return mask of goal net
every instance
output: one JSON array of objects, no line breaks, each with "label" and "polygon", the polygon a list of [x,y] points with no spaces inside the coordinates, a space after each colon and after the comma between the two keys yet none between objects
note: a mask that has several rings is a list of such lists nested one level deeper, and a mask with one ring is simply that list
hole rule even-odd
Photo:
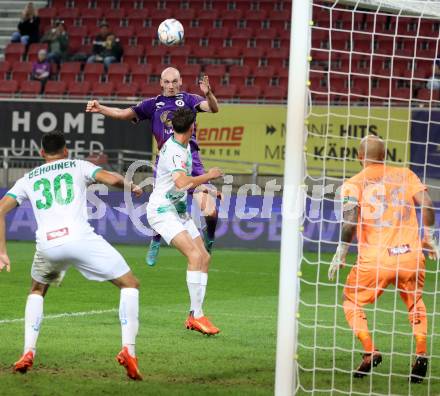
[{"label": "goal net", "polygon": [[356,243],[350,250],[345,268],[340,270],[333,282],[328,279],[327,273],[341,236],[341,214],[339,190],[341,183],[362,170],[358,157],[360,140],[368,134],[379,135],[385,143],[387,165],[411,168],[427,187],[434,204],[440,203],[440,48],[439,44],[440,4],[434,1],[363,0],[359,1],[313,1],[309,83],[309,103],[307,120],[306,161],[307,206],[304,222],[298,325],[296,394],[373,395],[440,395],[440,317],[438,261],[427,259],[423,298],[426,307],[428,372],[422,384],[415,384],[408,381],[416,353],[416,344],[408,317],[408,308],[401,300],[399,288],[391,284],[376,301],[363,307],[373,342],[382,355],[383,363],[362,379],[352,376],[362,360],[363,346],[347,323],[343,307],[343,290],[348,274],[357,261]]}]

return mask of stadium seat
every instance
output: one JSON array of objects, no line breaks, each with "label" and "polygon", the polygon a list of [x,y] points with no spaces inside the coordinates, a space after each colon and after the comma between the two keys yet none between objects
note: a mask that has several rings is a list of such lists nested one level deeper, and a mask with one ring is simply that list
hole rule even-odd
[{"label": "stadium seat", "polygon": [[241,19],[243,14],[241,10],[222,10],[219,14],[218,19],[222,19],[222,26],[231,28],[232,29],[236,28],[237,21]]},{"label": "stadium seat", "polygon": [[124,8],[118,8],[120,9],[115,9],[105,10],[105,11],[103,16],[105,20],[110,26],[110,27],[117,26],[121,26],[121,25],[127,14],[126,9]]},{"label": "stadium seat", "polygon": [[44,91],[45,95],[58,95],[60,96],[65,94],[67,86],[66,82],[62,81],[54,81],[50,80],[46,82],[45,89]]},{"label": "stadium seat", "polygon": [[41,83],[38,81],[21,81],[20,84],[19,91],[24,95],[37,95],[40,93],[41,89]]},{"label": "stadium seat", "polygon": [[123,59],[124,62],[130,64],[130,65],[140,63],[144,55],[144,46],[142,45],[138,45],[135,47],[128,47],[124,48]]},{"label": "stadium seat", "polygon": [[437,45],[437,39],[432,39],[424,38],[422,39],[418,39],[418,44],[416,50],[416,58],[428,58],[432,59],[436,57]]},{"label": "stadium seat", "polygon": [[0,79],[2,80],[6,79],[11,68],[11,66],[10,62],[6,61],[2,61],[4,62],[0,62]]},{"label": "stadium seat", "polygon": [[156,9],[156,10],[150,12],[150,17],[154,26],[157,26],[163,21],[170,18],[178,18],[178,16],[174,15],[172,11],[169,9],[159,9],[161,10]]},{"label": "stadium seat", "polygon": [[246,19],[248,27],[256,29],[260,29],[261,27],[261,22],[264,21],[267,17],[267,11],[265,10],[248,10],[244,12],[244,18]]},{"label": "stadium seat", "polygon": [[138,96],[139,88],[139,84],[137,83],[118,83],[117,85],[116,83],[116,88],[115,92],[117,96],[126,97],[134,97]]},{"label": "stadium seat", "polygon": [[201,65],[199,64],[192,64],[190,65],[183,65],[179,70],[182,77],[189,80],[191,78],[198,79],[199,76],[201,71]]},{"label": "stadium seat", "polygon": [[190,53],[190,49],[186,46],[174,46],[176,47],[171,47],[170,50],[169,54],[171,57],[171,64],[178,65],[182,65],[186,64]]},{"label": "stadium seat", "polygon": [[137,83],[140,85],[146,84],[148,81],[149,76],[152,74],[153,69],[153,65],[151,64],[134,64],[136,65],[131,65],[131,82],[133,83]]},{"label": "stadium seat", "polygon": [[59,8],[57,15],[57,19],[62,19],[65,23],[67,25],[74,25],[74,20],[79,18],[79,8],[75,8],[61,7],[63,8]]},{"label": "stadium seat", "polygon": [[139,28],[140,27],[136,28],[135,40],[138,46],[139,45],[143,45],[147,48],[152,46],[155,40],[157,40],[157,28],[155,27],[143,27]]},{"label": "stadium seat", "polygon": [[158,95],[159,93],[159,88],[157,84],[144,84],[140,86],[140,95],[143,97],[153,97]]},{"label": "stadium seat", "polygon": [[25,45],[20,43],[10,43],[6,46],[5,51],[5,60],[12,62],[21,61],[23,56],[25,52]]},{"label": "stadium seat", "polygon": [[114,83],[112,82],[106,82],[102,83],[100,82],[96,82],[92,84],[92,88],[91,89],[92,95],[100,97],[105,97],[112,96],[112,95],[114,91]]},{"label": "stadium seat", "polygon": [[216,77],[214,76],[223,77],[226,73],[226,67],[225,65],[217,64],[213,64],[211,65],[207,65],[204,70],[204,73],[208,75],[210,77]]},{"label": "stadium seat", "polygon": [[18,88],[18,82],[13,80],[5,80],[1,82],[0,87],[0,93],[5,94],[13,94],[17,92]]},{"label": "stadium seat", "polygon": [[225,86],[219,85],[221,86],[216,87],[215,93],[216,97],[220,98],[221,99],[231,99],[235,97],[236,95],[237,90],[237,86],[232,84]]},{"label": "stadium seat", "polygon": [[108,80],[116,83],[117,82],[123,82],[125,81],[125,77],[129,72],[129,65],[125,63],[114,63],[109,66],[108,73]]},{"label": "stadium seat", "polygon": [[148,8],[132,11],[127,15],[127,19],[129,26],[131,26],[135,28],[137,32],[137,36],[140,32],[138,30],[143,29],[147,26],[145,24],[149,17],[149,12]]},{"label": "stadium seat", "polygon": [[287,98],[287,86],[266,86],[264,90],[264,96],[266,100],[286,100]]},{"label": "stadium seat", "polygon": [[259,99],[261,96],[261,87],[257,86],[240,86],[239,89],[238,96],[243,100],[250,100],[254,101]]},{"label": "stadium seat", "polygon": [[79,62],[67,62],[61,64],[60,73],[60,80],[63,81],[67,82],[76,81],[77,77],[81,70],[81,63]]},{"label": "stadium seat", "polygon": [[417,59],[416,62],[414,69],[414,77],[419,78],[430,78],[434,73],[434,62],[433,60],[429,60]]},{"label": "stadium seat", "polygon": [[69,95],[76,96],[86,96],[89,94],[90,90],[90,82],[87,81],[79,82],[72,81],[68,83],[68,87],[67,92]]},{"label": "stadium seat", "polygon": [[73,37],[79,37],[82,39],[88,36],[88,30],[87,26],[72,26],[69,30],[68,35],[69,33],[69,39],[71,39]]},{"label": "stadium seat", "polygon": [[28,61],[33,62],[37,60],[38,58],[38,53],[41,49],[48,50],[48,45],[43,43],[33,43],[29,45],[27,53],[28,59]]},{"label": "stadium seat", "polygon": [[93,26],[93,25],[97,26],[99,22],[103,15],[103,9],[101,8],[81,8],[81,22],[83,26]]},{"label": "stadium seat", "polygon": [[184,22],[186,22],[186,24],[189,24],[189,21],[195,19],[196,13],[194,9],[179,9],[175,14],[178,19]]},{"label": "stadium seat", "polygon": [[32,63],[30,62],[14,62],[12,66],[12,76],[14,80],[19,81],[27,80],[30,78],[30,74],[32,70]]},{"label": "stadium seat", "polygon": [[148,63],[157,64],[164,64],[164,56],[168,54],[168,50],[167,47],[161,46],[157,46],[159,47],[150,47],[146,49],[146,54],[145,52],[146,58]]},{"label": "stadium seat", "polygon": [[96,81],[100,80],[101,76],[104,72],[104,65],[100,63],[86,63],[84,69],[83,73],[84,75],[84,80],[92,81]]},{"label": "stadium seat", "polygon": [[117,26],[112,29],[113,32],[120,41],[121,42],[123,46],[127,46],[131,44],[133,44],[134,38],[134,27],[130,26]]},{"label": "stadium seat", "polygon": [[226,59],[237,59],[241,57],[241,47],[237,46],[232,46],[234,47],[224,47],[218,50],[214,55],[215,58]]},{"label": "stadium seat", "polygon": [[42,27],[46,27],[51,26],[53,21],[56,17],[57,13],[57,9],[54,7],[47,7],[43,8],[38,9],[38,15],[40,19],[40,26]]},{"label": "stadium seat", "polygon": [[[205,32],[207,30],[203,27],[195,27],[187,30],[189,31],[185,31],[185,41],[186,43],[197,42],[201,39],[199,38],[205,37]],[[208,36],[213,32],[219,29],[211,29],[213,30],[208,30],[209,35]]]},{"label": "stadium seat", "polygon": [[231,38],[236,39],[242,39],[247,40],[252,37],[254,36],[254,29],[250,28],[244,28],[242,29],[233,29],[231,32]]},{"label": "stadium seat", "polygon": [[207,58],[212,58],[214,55],[216,51],[216,49],[212,47],[194,47],[192,53],[192,55],[196,58],[200,59]]}]

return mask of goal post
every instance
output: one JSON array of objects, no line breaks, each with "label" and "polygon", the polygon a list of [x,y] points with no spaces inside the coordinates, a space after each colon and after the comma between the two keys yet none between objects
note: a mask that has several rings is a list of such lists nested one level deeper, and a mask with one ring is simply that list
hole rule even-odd
[{"label": "goal post", "polygon": [[[362,347],[346,322],[342,305],[342,291],[349,271],[356,261],[356,248],[350,251],[346,268],[340,271],[335,282],[327,280],[327,272],[340,238],[337,190],[345,180],[362,170],[357,157],[360,140],[367,134],[377,134],[386,142],[386,164],[407,167],[414,171],[428,188],[434,201],[440,203],[440,2],[408,0],[315,0],[305,1],[293,0],[289,76],[281,248],[275,387],[275,395],[309,394],[368,395],[400,394],[440,394],[440,308],[437,296],[440,290],[438,262],[427,261],[424,297],[427,309],[429,369],[424,383],[419,385],[409,384],[408,379],[415,352],[415,345],[408,319],[407,307],[400,302],[399,291],[391,286],[374,304],[365,307],[373,339],[381,345],[384,361],[381,367],[363,380],[354,379],[352,373],[361,360]],[[308,194],[303,201],[302,191]]]}]

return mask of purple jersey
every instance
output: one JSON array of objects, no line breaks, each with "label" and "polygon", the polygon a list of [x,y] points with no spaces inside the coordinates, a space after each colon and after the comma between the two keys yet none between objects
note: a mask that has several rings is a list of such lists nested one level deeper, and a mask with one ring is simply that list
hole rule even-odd
[{"label": "purple jersey", "polygon": [[[132,108],[136,115],[137,121],[141,121],[147,119],[151,120],[152,128],[152,132],[156,140],[159,149],[174,133],[171,122],[174,111],[180,108],[185,107],[191,108],[195,112],[201,111],[199,108],[200,103],[206,99],[198,95],[182,92],[174,96],[170,97],[161,95],[141,101],[141,102]],[[198,146],[196,140],[196,131],[194,131],[190,141],[192,150],[198,150]]]}]

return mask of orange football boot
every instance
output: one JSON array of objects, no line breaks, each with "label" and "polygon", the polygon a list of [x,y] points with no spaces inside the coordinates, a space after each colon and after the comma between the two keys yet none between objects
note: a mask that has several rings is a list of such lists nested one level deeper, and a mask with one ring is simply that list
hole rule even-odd
[{"label": "orange football boot", "polygon": [[139,373],[137,357],[134,357],[129,354],[128,349],[127,347],[123,347],[123,348],[116,357],[117,362],[118,361],[120,365],[124,366],[127,372],[127,376],[131,379],[136,380],[142,380],[143,378],[140,372]]},{"label": "orange football boot", "polygon": [[194,330],[206,335],[213,335],[217,334],[221,331],[220,330],[212,324],[206,316],[203,316],[199,318],[194,318],[192,311],[185,322],[185,326],[187,329]]},{"label": "orange football boot", "polygon": [[25,374],[28,370],[32,368],[33,364],[34,355],[32,351],[28,351],[27,353],[22,355],[22,356],[18,361],[14,363],[13,370],[15,372],[19,372],[23,374]]}]

